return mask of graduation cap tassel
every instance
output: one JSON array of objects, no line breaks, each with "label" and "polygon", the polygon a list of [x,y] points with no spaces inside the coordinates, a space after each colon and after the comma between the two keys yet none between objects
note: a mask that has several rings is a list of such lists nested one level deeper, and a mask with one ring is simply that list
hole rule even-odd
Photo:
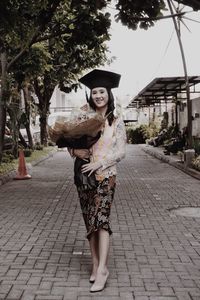
[{"label": "graduation cap tassel", "polygon": [[87,102],[89,102],[89,98],[86,90],[85,88],[85,94]]}]

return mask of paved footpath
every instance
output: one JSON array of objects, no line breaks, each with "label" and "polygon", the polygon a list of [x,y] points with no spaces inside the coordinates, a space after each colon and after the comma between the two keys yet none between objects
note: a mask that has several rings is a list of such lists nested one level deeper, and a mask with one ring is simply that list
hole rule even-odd
[{"label": "paved footpath", "polygon": [[127,145],[127,158],[120,162],[116,193],[112,211],[112,228],[114,233],[111,239],[111,244],[109,264],[110,274],[106,289],[100,293],[90,294],[89,289],[90,257],[88,243],[85,237],[85,230],[75,188],[73,184],[73,163],[67,152],[59,151],[46,160],[32,168],[32,180],[18,181],[14,180],[0,186],[0,300],[120,300],[176,300],[200,300],[200,218],[177,216],[169,209],[180,206],[200,206],[200,186],[199,181],[168,164],[156,159],[142,151],[139,146]]}]

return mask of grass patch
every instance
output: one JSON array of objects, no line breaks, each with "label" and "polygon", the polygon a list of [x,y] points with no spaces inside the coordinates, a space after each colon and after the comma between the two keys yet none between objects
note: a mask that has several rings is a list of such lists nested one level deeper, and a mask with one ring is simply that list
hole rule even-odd
[{"label": "grass patch", "polygon": [[27,163],[30,163],[34,161],[38,161],[40,158],[44,157],[50,153],[54,148],[53,146],[49,147],[44,147],[43,150],[34,150],[32,153],[30,157],[27,157],[25,158]]},{"label": "grass patch", "polygon": [[[41,158],[44,157],[50,153],[54,148],[53,146],[49,146],[51,147],[46,147],[42,149],[44,150],[34,150],[31,155],[30,157],[25,157],[26,164],[27,163],[31,163],[35,161],[37,161]],[[18,167],[18,159],[14,159],[13,161],[8,163],[4,163],[0,164],[0,176],[4,175],[12,171],[12,170],[16,170]]]},{"label": "grass patch", "polygon": [[4,163],[0,164],[0,176],[4,175],[12,171],[13,170],[15,170],[17,166],[17,160],[13,160],[13,161],[8,163]]}]

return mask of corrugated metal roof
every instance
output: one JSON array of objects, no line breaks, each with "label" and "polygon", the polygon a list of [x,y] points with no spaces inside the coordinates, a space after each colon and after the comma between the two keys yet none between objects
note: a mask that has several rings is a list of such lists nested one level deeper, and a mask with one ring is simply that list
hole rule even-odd
[{"label": "corrugated metal roof", "polygon": [[[186,92],[186,87],[185,78],[184,76],[182,77],[164,77],[156,78],[149,83],[144,89],[139,92],[137,96],[134,97],[128,107],[135,107],[137,102],[140,106],[149,106],[162,101],[171,101],[175,98],[177,98],[177,95]],[[200,76],[189,76],[188,79],[189,84],[190,88],[194,87],[193,93],[196,92],[195,89],[195,85],[200,83]],[[183,97],[180,98],[183,99]]]}]

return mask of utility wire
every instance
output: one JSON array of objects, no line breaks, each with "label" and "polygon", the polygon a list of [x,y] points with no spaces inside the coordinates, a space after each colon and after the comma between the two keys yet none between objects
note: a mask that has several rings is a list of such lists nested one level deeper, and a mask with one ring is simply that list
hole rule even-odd
[{"label": "utility wire", "polygon": [[[173,29],[173,31],[169,40],[166,47],[162,57],[157,67],[155,72],[153,73],[155,74],[157,73],[166,55],[171,42],[175,31]],[[184,26],[188,29],[189,32],[191,32],[185,23],[182,19],[186,19],[194,22],[200,23],[199,21],[189,18],[185,16],[183,16],[180,18],[180,22],[182,22]],[[182,12],[183,8],[184,10],[184,5],[182,8],[178,8],[178,11],[176,8],[176,12]],[[156,75],[152,76],[151,80],[153,80],[154,79]],[[188,11],[184,13],[190,13],[194,11]]]},{"label": "utility wire", "polygon": [[[191,32],[189,28],[183,20],[181,17],[180,21],[186,28],[191,34]],[[180,25],[179,24],[179,26],[180,26]]]},{"label": "utility wire", "polygon": [[175,30],[174,29],[167,44],[164,52],[162,57],[161,58],[159,63],[154,73],[154,74],[151,79],[152,80],[154,79],[156,75],[155,75],[158,71],[166,55],[168,50],[174,34]]},{"label": "utility wire", "polygon": [[183,18],[197,23],[200,23],[200,21],[198,21],[194,19],[189,18],[184,16],[185,17],[181,17]]}]

